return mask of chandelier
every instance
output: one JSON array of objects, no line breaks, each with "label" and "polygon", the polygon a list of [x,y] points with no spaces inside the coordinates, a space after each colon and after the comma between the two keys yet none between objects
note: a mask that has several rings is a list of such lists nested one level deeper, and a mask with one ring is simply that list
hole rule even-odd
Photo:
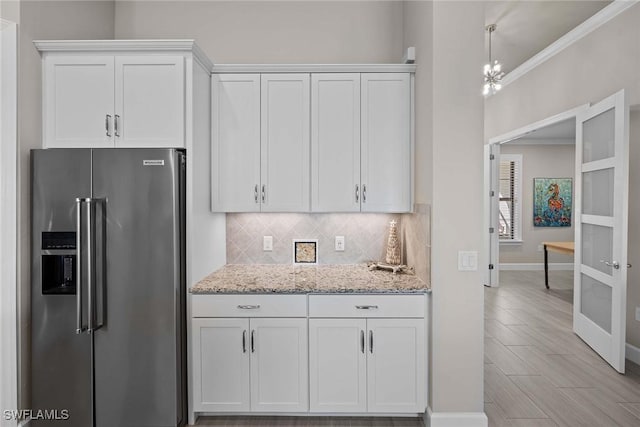
[{"label": "chandelier", "polygon": [[496,60],[492,62],[492,56],[491,43],[492,33],[496,30],[497,26],[496,24],[492,24],[485,27],[489,34],[489,62],[484,65],[484,80],[483,95],[486,96],[494,94],[502,88],[501,81],[505,74],[501,69],[501,64]]}]

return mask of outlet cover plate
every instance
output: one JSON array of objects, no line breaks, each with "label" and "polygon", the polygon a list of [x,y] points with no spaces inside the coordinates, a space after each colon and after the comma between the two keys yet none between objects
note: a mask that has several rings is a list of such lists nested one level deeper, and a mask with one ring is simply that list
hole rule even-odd
[{"label": "outlet cover plate", "polygon": [[343,236],[335,236],[335,251],[344,251],[345,249],[345,237]]},{"label": "outlet cover plate", "polygon": [[263,236],[263,251],[272,251],[273,249],[273,237],[271,236]]}]

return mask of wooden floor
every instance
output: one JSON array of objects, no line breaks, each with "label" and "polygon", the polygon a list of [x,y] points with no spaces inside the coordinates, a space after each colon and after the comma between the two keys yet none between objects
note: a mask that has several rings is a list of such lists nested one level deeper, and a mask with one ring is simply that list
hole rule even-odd
[{"label": "wooden floor", "polygon": [[485,288],[485,410],[491,427],[514,426],[640,426],[640,366],[627,362],[626,375],[618,374],[572,332],[573,272],[550,271],[550,291],[544,288],[544,272],[530,272],[502,271],[500,275],[500,288]]},{"label": "wooden floor", "polygon": [[[550,271],[550,290],[544,289],[544,272],[525,272],[503,271],[500,275],[500,288],[485,288],[485,410],[491,427],[601,426],[605,427],[624,426],[640,427],[640,366],[627,362],[627,375],[620,375],[610,367],[572,332],[572,319],[573,277],[571,272]],[[422,427],[422,419],[401,418],[307,417],[200,417],[196,426],[308,426],[339,426]]]}]

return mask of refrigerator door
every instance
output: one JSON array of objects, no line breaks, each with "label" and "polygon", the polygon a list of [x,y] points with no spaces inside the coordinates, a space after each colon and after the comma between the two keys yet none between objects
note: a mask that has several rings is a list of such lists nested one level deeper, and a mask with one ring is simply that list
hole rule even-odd
[{"label": "refrigerator door", "polygon": [[93,199],[103,199],[103,209],[96,209],[105,216],[96,220],[97,225],[105,220],[106,236],[96,245],[105,249],[105,278],[96,287],[97,322],[104,324],[93,333],[95,350],[95,409],[96,427],[154,426],[160,427],[181,425],[184,416],[183,333],[184,270],[183,266],[184,206],[182,201],[184,182],[183,153],[170,149],[98,149],[93,151]]},{"label": "refrigerator door", "polygon": [[[67,410],[68,419],[50,420],[34,420],[30,423],[35,426],[57,426],[86,427],[92,425],[92,395],[91,336],[85,333],[76,334],[77,293],[78,279],[74,277],[75,286],[67,286],[58,279],[63,276],[74,276],[75,272],[65,261],[62,275],[59,260],[75,260],[76,204],[76,197],[89,197],[91,193],[91,149],[49,149],[31,151],[32,171],[32,274],[31,307],[32,336],[31,343],[31,389],[33,410],[56,410],[58,418],[65,418],[63,410]],[[84,314],[87,310],[86,301],[82,301]]]}]

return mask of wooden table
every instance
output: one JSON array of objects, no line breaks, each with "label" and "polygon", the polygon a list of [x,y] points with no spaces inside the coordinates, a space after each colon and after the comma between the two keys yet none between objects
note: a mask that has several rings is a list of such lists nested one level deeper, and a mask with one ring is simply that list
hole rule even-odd
[{"label": "wooden table", "polygon": [[574,242],[573,241],[569,242],[543,242],[544,254],[545,287],[549,290],[548,277],[548,251],[558,252],[559,253],[573,255],[574,253]]}]

